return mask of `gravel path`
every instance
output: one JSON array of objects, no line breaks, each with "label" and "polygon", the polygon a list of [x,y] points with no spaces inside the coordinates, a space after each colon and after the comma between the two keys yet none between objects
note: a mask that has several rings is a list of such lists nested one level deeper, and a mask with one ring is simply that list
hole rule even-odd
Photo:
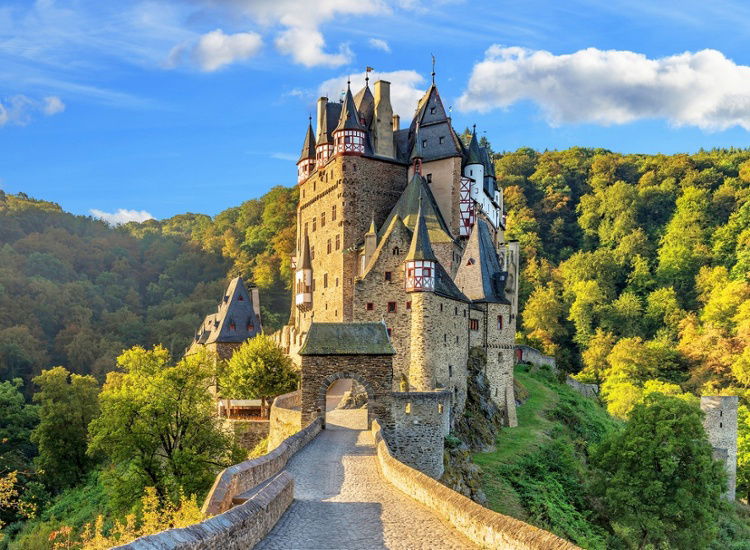
[{"label": "gravel path", "polygon": [[295,478],[295,501],[268,536],[256,546],[256,550],[362,550],[369,549],[418,550],[472,549],[477,547],[457,533],[428,510],[381,478],[376,463],[374,439],[370,432],[351,429],[346,426],[360,424],[363,410],[331,411],[327,416],[327,429],[290,460],[286,468]]}]

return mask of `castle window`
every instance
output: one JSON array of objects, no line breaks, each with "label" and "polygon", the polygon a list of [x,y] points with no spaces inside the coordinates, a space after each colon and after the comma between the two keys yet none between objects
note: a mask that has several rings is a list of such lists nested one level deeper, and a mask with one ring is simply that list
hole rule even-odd
[{"label": "castle window", "polygon": [[443,305],[444,304],[440,303],[440,312],[443,312]]},{"label": "castle window", "polygon": [[720,410],[720,417],[724,416],[723,415],[723,411]]},{"label": "castle window", "polygon": [[723,423],[721,422],[720,421],[719,427],[722,428],[723,427]]},{"label": "castle window", "polygon": [[466,310],[463,310],[463,315],[465,319],[467,312]]},{"label": "castle window", "polygon": [[387,312],[392,313],[396,313],[397,311],[397,303],[395,302],[388,302],[387,307]]},{"label": "castle window", "polygon": [[254,324],[251,322],[250,321],[247,325],[247,331],[250,332],[254,331]]},{"label": "castle window", "polygon": [[312,261],[315,257],[315,251],[314,247],[310,247],[310,253],[311,259]]},{"label": "castle window", "polygon": [[323,287],[326,288],[328,287],[328,275],[327,273],[323,275]]},{"label": "castle window", "polygon": [[474,331],[478,331],[479,329],[479,321],[476,319],[470,319],[470,330]]},{"label": "castle window", "polygon": [[447,334],[444,334],[444,343],[447,343]]},{"label": "castle window", "polygon": [[407,402],[405,406],[405,413],[407,414],[411,414],[411,403],[409,402]]},{"label": "castle window", "polygon": [[324,228],[326,220],[325,213],[326,212],[322,212],[321,215],[321,222],[320,224],[322,228],[323,226]]},{"label": "castle window", "polygon": [[448,368],[449,372],[449,377],[452,377],[453,375],[453,366],[451,365],[450,364]]},{"label": "castle window", "polygon": [[439,139],[439,144],[443,144],[445,141],[445,136],[440,136]]},{"label": "castle window", "polygon": [[455,342],[457,345],[459,341],[458,336],[457,334],[455,338]]},{"label": "castle window", "polygon": [[244,301],[244,297],[241,295],[238,296],[238,301]]},{"label": "castle window", "polygon": [[336,219],[336,205],[333,205],[332,208],[331,221],[335,221]]},{"label": "castle window", "polygon": [[313,191],[316,191],[316,181],[313,181]]},{"label": "castle window", "polygon": [[312,219],[312,232],[315,232],[317,228],[317,220],[314,216]]},{"label": "castle window", "polygon": [[422,141],[422,147],[425,148],[427,147],[427,141],[428,140],[424,139]]},{"label": "castle window", "polygon": [[394,247],[392,250],[392,255],[397,256],[400,254],[400,250],[399,247]]},{"label": "castle window", "polygon": [[474,258],[469,258],[466,265],[469,266],[476,264]]},{"label": "castle window", "polygon": [[366,309],[367,311],[371,311],[374,310],[374,305],[372,302],[368,302],[366,305]]},{"label": "castle window", "polygon": [[237,330],[236,329],[236,324],[234,322],[230,322],[230,326],[229,327],[231,331]]},{"label": "castle window", "polygon": [[458,315],[458,309],[456,305],[454,308],[454,315]]},{"label": "castle window", "polygon": [[498,330],[502,330],[503,328],[503,317],[502,315],[498,315],[497,320],[497,326]]},{"label": "castle window", "polygon": [[430,107],[430,114],[435,114],[436,112],[436,107],[432,106],[434,107]]},{"label": "castle window", "polygon": [[387,271],[385,272],[384,273],[384,280],[388,282],[392,281],[392,273],[391,271]]},{"label": "castle window", "polygon": [[443,413],[443,404],[439,403],[438,406],[438,413],[441,414]]},{"label": "castle window", "polygon": [[406,304],[406,310],[409,311],[411,310],[412,303],[411,301],[407,301]]},{"label": "castle window", "polygon": [[429,172],[426,176],[426,180],[428,184],[432,183],[432,174],[430,173]]},{"label": "castle window", "polygon": [[327,253],[330,254],[332,250],[332,244],[330,239],[328,239],[327,244]]},{"label": "castle window", "polygon": [[336,277],[335,282],[336,287],[340,286],[339,285],[339,279],[340,278]]},{"label": "castle window", "polygon": [[340,249],[340,235],[336,235],[335,240],[335,249],[338,250]]}]

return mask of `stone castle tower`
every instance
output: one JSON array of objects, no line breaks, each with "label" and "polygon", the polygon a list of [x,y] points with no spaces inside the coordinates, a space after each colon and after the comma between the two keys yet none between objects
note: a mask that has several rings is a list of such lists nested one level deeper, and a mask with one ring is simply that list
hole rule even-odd
[{"label": "stone castle tower", "polygon": [[727,473],[727,491],[724,496],[731,501],[735,500],[736,491],[738,413],[738,396],[702,396],[700,403],[701,408],[705,414],[704,425],[710,443],[714,450],[714,458],[724,463]]},{"label": "stone castle tower", "polygon": [[487,354],[487,371],[493,399],[505,413],[508,425],[516,425],[512,370],[518,295],[519,243],[506,242],[502,192],[497,186],[489,150],[479,145],[475,130],[468,147],[459,139],[443,104],[434,81],[417,105],[415,115],[406,128],[400,128],[400,117],[392,111],[389,82],[377,81],[371,91],[369,81],[355,96],[349,86],[342,101],[317,100],[316,126],[308,125],[298,165],[299,204],[298,209],[293,304],[289,322],[278,338],[296,362],[313,323],[384,323],[394,349],[392,391],[450,391],[452,418],[463,411],[466,395],[469,348],[480,348]]}]

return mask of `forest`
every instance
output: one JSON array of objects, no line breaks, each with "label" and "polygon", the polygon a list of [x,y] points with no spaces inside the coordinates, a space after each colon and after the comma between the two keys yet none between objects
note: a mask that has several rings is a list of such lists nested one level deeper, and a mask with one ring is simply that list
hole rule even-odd
[{"label": "forest", "polygon": [[[154,518],[154,499],[173,502],[171,518],[159,520],[176,525],[196,510],[190,499],[200,499],[216,469],[234,458],[237,450],[211,432],[193,434],[201,445],[215,450],[218,463],[200,466],[200,476],[153,471],[151,483],[140,477],[149,467],[123,451],[126,439],[114,429],[116,419],[144,401],[144,391],[168,400],[189,373],[202,373],[203,366],[180,359],[202,317],[214,309],[229,276],[240,275],[260,287],[264,328],[270,333],[285,322],[289,304],[290,258],[293,253],[297,190],[278,186],[265,195],[215,215],[189,214],[114,227],[92,218],[68,214],[54,203],[0,192],[0,437],[6,443],[0,453],[0,525],[7,524],[0,547],[30,548],[69,525],[78,530],[106,508],[105,522],[113,529],[136,532],[126,517]],[[688,155],[622,155],[605,150],[580,148],[540,152],[526,148],[494,155],[497,178],[504,191],[508,238],[520,241],[522,252],[521,299],[518,339],[556,357],[559,366],[582,381],[600,384],[602,399],[611,415],[624,421],[655,392],[694,402],[701,393],[740,395],[738,498],[750,497],[750,209],[750,150],[711,150]],[[49,435],[59,429],[71,436],[61,443]],[[133,381],[141,376],[152,384],[141,391]],[[54,468],[62,456],[71,469]],[[181,405],[178,398],[163,407]]]}]

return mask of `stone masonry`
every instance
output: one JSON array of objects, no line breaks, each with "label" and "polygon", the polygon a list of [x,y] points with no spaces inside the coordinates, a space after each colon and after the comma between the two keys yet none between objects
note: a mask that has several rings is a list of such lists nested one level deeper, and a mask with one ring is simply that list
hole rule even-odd
[{"label": "stone masonry", "polygon": [[736,489],[737,445],[738,422],[737,418],[738,396],[702,396],[700,404],[702,409],[705,414],[704,425],[710,443],[714,450],[714,458],[723,462],[727,473],[727,491],[724,495],[726,499],[731,501],[735,500]]}]

